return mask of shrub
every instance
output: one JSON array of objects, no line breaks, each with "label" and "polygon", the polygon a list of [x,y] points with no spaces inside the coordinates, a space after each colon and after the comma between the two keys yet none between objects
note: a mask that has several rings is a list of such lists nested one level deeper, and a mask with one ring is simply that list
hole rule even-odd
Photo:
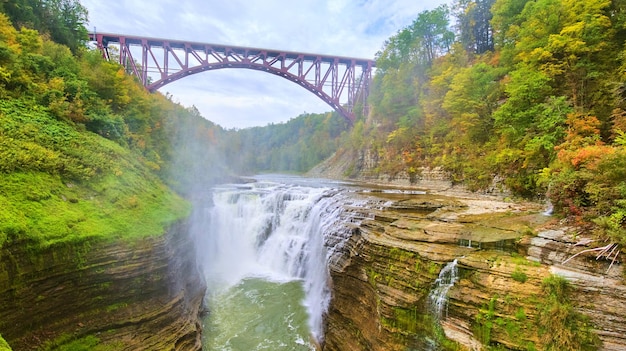
[{"label": "shrub", "polygon": [[511,278],[516,281],[523,283],[524,283],[527,281],[528,277],[526,273],[518,267],[517,267],[513,273],[511,273]]},{"label": "shrub", "polygon": [[540,305],[536,321],[542,343],[545,345],[545,350],[549,351],[566,350],[596,350],[600,342],[598,336],[593,333],[592,326],[588,317],[575,310],[569,299],[569,297],[573,289],[566,279],[557,275],[552,275],[544,280],[542,284],[542,288],[545,295],[544,303]]}]

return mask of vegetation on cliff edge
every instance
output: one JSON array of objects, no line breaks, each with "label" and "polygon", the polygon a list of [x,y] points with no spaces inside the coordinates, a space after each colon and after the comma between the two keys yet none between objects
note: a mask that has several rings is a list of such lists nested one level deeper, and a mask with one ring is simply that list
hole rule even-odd
[{"label": "vegetation on cliff edge", "polygon": [[24,240],[36,245],[47,245],[62,241],[80,241],[89,238],[130,238],[162,234],[167,226],[189,213],[189,205],[169,187],[184,193],[192,180],[209,181],[211,176],[191,168],[181,169],[190,162],[178,156],[178,148],[198,140],[198,147],[206,149],[204,164],[219,166],[210,151],[214,143],[214,134],[221,132],[220,128],[202,118],[195,109],[185,109],[159,94],[150,94],[118,65],[102,60],[99,53],[88,50],[77,40],[74,54],[67,46],[52,42],[48,33],[41,34],[34,29],[22,27],[18,30],[13,25],[25,21],[0,14],[0,179],[0,246]]},{"label": "vegetation on cliff edge", "polygon": [[557,275],[552,275],[542,281],[542,287],[545,294],[543,303],[539,304],[539,311],[536,322],[539,328],[539,332],[542,342],[545,346],[545,350],[549,351],[566,350],[596,350],[600,344],[599,338],[592,330],[593,327],[588,317],[575,310],[570,301],[570,297],[573,289],[568,281],[564,278]]},{"label": "vegetation on cliff edge", "polygon": [[[224,130],[201,117],[195,108],[184,108],[161,94],[151,94],[119,65],[102,60],[100,53],[87,49],[85,33],[86,10],[75,0],[20,0],[0,3],[0,140],[0,254],[10,262],[3,268],[5,300],[19,307],[21,291],[30,291],[20,279],[24,262],[43,263],[42,253],[51,246],[62,263],[75,264],[80,272],[86,250],[90,250],[94,241],[133,241],[150,236],[163,235],[168,227],[190,214],[190,204],[181,195],[188,196],[195,190],[191,185],[197,183],[206,184],[225,174],[215,152],[216,137]],[[89,336],[75,341],[76,335],[72,333],[48,342],[47,349],[74,350],[101,350],[118,348],[101,344],[97,337]],[[98,302],[97,291],[83,292],[85,300]],[[0,350],[7,343],[0,338]],[[42,338],[35,343],[41,344],[47,341]],[[103,289],[111,283],[102,282]],[[27,333],[29,323],[24,323]],[[18,260],[10,261],[18,254]]]},{"label": "vegetation on cliff edge", "polygon": [[8,344],[0,334],[0,351],[10,351],[12,350]]},{"label": "vegetation on cliff edge", "polygon": [[387,40],[377,56],[377,70],[370,94],[371,114],[357,121],[344,147],[356,154],[368,149],[377,161],[375,169],[366,171],[394,176],[402,171],[417,177],[421,168],[441,167],[456,181],[474,190],[486,189],[494,184],[507,187],[516,194],[532,198],[548,196],[557,213],[573,218],[579,224],[595,222],[601,235],[626,244],[626,122],[625,67],[626,9],[624,0],[455,0],[450,7],[446,5],[420,13],[412,23]]}]

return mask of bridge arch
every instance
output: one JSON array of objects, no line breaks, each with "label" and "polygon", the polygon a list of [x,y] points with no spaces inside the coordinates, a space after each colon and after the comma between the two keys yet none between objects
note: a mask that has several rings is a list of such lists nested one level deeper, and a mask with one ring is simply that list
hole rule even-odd
[{"label": "bridge arch", "polygon": [[107,60],[115,59],[109,49],[110,43],[118,47],[117,60],[132,74],[138,77],[144,86],[152,92],[167,84],[190,75],[212,70],[232,68],[243,68],[266,72],[284,78],[301,86],[320,98],[351,123],[355,121],[354,106],[358,99],[363,102],[364,114],[367,113],[367,98],[373,70],[376,63],[372,60],[244,47],[131,36],[102,33],[95,33],[90,35]]}]

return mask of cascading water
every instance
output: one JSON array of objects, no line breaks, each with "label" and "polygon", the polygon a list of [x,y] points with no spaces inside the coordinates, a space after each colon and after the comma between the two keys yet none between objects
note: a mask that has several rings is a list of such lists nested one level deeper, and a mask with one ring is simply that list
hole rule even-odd
[{"label": "cascading water", "polygon": [[333,246],[325,242],[326,235],[339,219],[343,206],[341,192],[327,188],[317,188],[261,182],[248,185],[215,188],[211,206],[195,221],[198,252],[207,283],[209,316],[205,328],[205,348],[224,350],[261,350],[265,349],[312,350],[323,337],[323,318],[330,300],[328,262],[335,246],[340,244],[342,239],[337,240],[337,230],[332,230]]},{"label": "cascading water", "polygon": [[553,212],[554,212],[554,208],[552,203],[548,199],[547,205],[546,203],[546,208],[542,214],[545,216],[552,216]]},{"label": "cascading water", "polygon": [[[459,279],[458,275],[457,258],[444,266],[435,282],[435,285],[429,294],[428,298],[429,308],[432,315],[434,317],[436,329],[441,327],[441,321],[447,318],[447,311],[448,297],[447,295],[449,291]],[[436,338],[433,339],[427,338],[426,351],[434,351],[440,349]]]},{"label": "cascading water", "polygon": [[[438,277],[435,282],[435,286],[429,295],[429,301],[431,309],[438,322],[443,318],[447,317],[447,306],[448,298],[447,296],[448,292],[458,280],[458,275],[457,258],[447,264],[440,272]],[[446,314],[444,317],[444,309]]]}]

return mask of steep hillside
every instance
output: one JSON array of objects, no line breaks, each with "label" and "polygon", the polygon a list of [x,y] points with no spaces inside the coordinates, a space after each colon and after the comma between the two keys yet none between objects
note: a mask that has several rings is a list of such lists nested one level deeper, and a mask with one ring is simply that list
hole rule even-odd
[{"label": "steep hillside", "polygon": [[[4,2],[0,8],[11,12],[13,22],[0,13],[0,312],[1,349],[7,343],[15,349],[70,350],[125,350],[200,349],[199,311],[204,293],[204,284],[196,270],[195,256],[185,223],[192,207],[181,195],[192,195],[194,182],[210,182],[224,175],[224,168],[215,156],[215,137],[222,129],[200,117],[195,109],[185,109],[159,94],[150,94],[119,66],[102,60],[99,53],[87,50],[80,38],[67,38],[69,47],[50,40],[56,29],[53,18],[45,18],[47,25],[38,22],[38,7],[16,7]],[[80,4],[56,9],[57,2],[49,2],[43,8],[46,16],[82,15]],[[179,157],[192,148],[203,150],[202,157]],[[214,172],[207,172],[207,165],[212,166]],[[47,31],[42,36],[36,29]]]},{"label": "steep hillside", "polygon": [[347,121],[335,113],[329,113],[323,114],[303,114],[291,119],[285,123],[269,124],[263,127],[257,127],[227,131],[219,143],[225,156],[229,161],[229,167],[241,173],[253,174],[263,172],[304,173],[331,155],[336,151],[349,127]]},{"label": "steep hillside", "polygon": [[352,159],[342,165],[342,176],[365,179],[405,179],[412,183],[418,181],[431,170],[443,171],[454,184],[462,184],[472,191],[498,187],[527,198],[548,198],[557,213],[569,217],[579,224],[593,224],[599,236],[622,244],[626,238],[626,123],[624,85],[624,46],[626,13],[622,1],[528,0],[473,0],[459,1],[420,13],[412,23],[387,40],[377,56],[377,68],[370,94],[371,113],[356,122],[340,153]]}]

